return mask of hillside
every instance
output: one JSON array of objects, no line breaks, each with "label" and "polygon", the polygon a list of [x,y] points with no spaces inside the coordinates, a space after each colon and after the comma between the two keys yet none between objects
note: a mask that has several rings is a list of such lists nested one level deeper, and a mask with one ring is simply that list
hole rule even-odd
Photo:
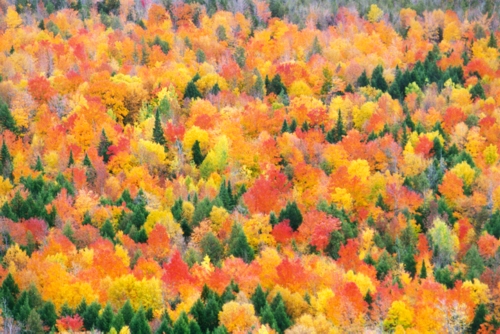
[{"label": "hillside", "polygon": [[491,0],[478,4],[447,1],[447,11],[437,9],[443,3],[409,2],[392,7],[387,0],[376,5],[315,2],[239,1],[176,2],[118,0],[33,2],[0,0],[0,332],[27,333],[92,331],[106,333],[288,333],[493,333],[500,328],[500,57],[497,8]]}]

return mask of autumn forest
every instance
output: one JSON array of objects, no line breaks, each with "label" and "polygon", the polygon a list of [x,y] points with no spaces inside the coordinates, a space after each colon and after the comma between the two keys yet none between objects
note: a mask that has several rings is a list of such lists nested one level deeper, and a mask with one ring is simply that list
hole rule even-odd
[{"label": "autumn forest", "polygon": [[500,328],[500,23],[496,2],[442,1],[441,10],[423,1],[403,1],[395,7],[387,0],[358,6],[340,1],[214,0],[0,0],[0,330],[1,334],[75,332],[126,334],[197,334],[464,333],[496,333]]}]

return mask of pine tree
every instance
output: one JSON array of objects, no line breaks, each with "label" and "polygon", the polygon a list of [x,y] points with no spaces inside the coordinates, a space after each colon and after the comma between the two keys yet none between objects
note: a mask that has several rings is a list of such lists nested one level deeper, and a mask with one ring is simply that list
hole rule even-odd
[{"label": "pine tree", "polygon": [[261,323],[263,324],[267,324],[273,329],[277,331],[279,331],[280,330],[274,314],[271,308],[267,302],[266,302],[261,311]]},{"label": "pine tree", "polygon": [[82,317],[85,329],[90,330],[91,330],[95,327],[99,314],[101,307],[97,302],[94,302],[88,306]]},{"label": "pine tree", "polygon": [[40,156],[38,156],[37,159],[34,169],[36,171],[42,172],[43,174],[44,170],[44,169]]},{"label": "pine tree", "polygon": [[377,89],[379,89],[383,92],[386,92],[388,88],[387,82],[383,76],[383,67],[379,64],[374,70],[372,74],[371,82],[371,86]]},{"label": "pine tree", "polygon": [[0,153],[0,172],[4,179],[9,179],[13,182],[13,169],[12,158],[9,151],[5,141],[3,141],[2,146]]},{"label": "pine tree", "polygon": [[114,228],[112,224],[109,220],[106,220],[104,224],[102,226],[100,230],[100,233],[102,237],[107,238],[111,240],[113,240],[115,236],[115,233]]},{"label": "pine tree", "polygon": [[290,122],[289,131],[290,133],[294,133],[297,127],[297,121],[294,119],[293,118],[291,124]]},{"label": "pine tree", "polygon": [[138,311],[135,314],[130,322],[130,325],[129,325],[131,333],[138,334],[151,334],[151,329],[147,321],[145,313],[143,308],[141,306]]},{"label": "pine tree", "polygon": [[346,134],[347,134],[344,127],[342,116],[340,109],[338,111],[338,115],[337,119],[335,132],[336,136],[336,142],[337,142],[341,141]]},{"label": "pine tree", "polygon": [[5,300],[7,308],[10,310],[13,310],[17,300],[18,295],[20,291],[18,286],[14,280],[12,275],[9,273],[2,283],[1,292],[1,294]]},{"label": "pine tree", "polygon": [[117,332],[121,332],[120,331],[125,325],[124,319],[122,314],[123,313],[119,312],[114,316],[112,323],[111,322],[111,327],[116,329]]},{"label": "pine tree", "polygon": [[469,333],[477,333],[480,327],[486,320],[487,312],[488,314],[487,309],[485,305],[481,303],[476,308],[473,320],[469,328]]},{"label": "pine tree", "polygon": [[266,299],[266,295],[263,290],[260,284],[259,283],[253,294],[250,299],[251,299],[252,303],[254,306],[255,311],[257,315],[260,315],[263,308],[267,303]]},{"label": "pine tree", "polygon": [[173,327],[173,334],[190,334],[189,323],[188,317],[187,316],[185,312],[182,312],[179,317],[175,323]]},{"label": "pine tree", "polygon": [[191,99],[202,98],[202,96],[195,84],[193,80],[191,80],[188,84],[185,90],[183,99]]},{"label": "pine tree", "polygon": [[274,317],[276,320],[277,327],[280,333],[282,333],[293,324],[290,318],[286,312],[285,306],[282,298],[280,294],[278,293],[276,297],[273,300],[271,307],[272,308]]},{"label": "pine tree", "polygon": [[286,120],[286,118],[283,122],[281,129],[281,132],[282,134],[286,132],[290,132],[289,126],[288,125]]},{"label": "pine tree", "polygon": [[365,69],[363,72],[357,80],[357,86],[360,87],[365,87],[369,85],[370,83]]},{"label": "pine tree", "polygon": [[[110,156],[108,153],[109,148],[112,144],[108,139],[105,130],[103,129],[101,133],[100,140],[98,148],[98,155],[103,158],[104,163],[108,163],[109,162]],[[71,152],[71,158],[72,156],[72,150]]]},{"label": "pine tree", "polygon": [[497,42],[494,31],[491,31],[487,46],[490,48],[498,48]]},{"label": "pine tree", "polygon": [[111,328],[112,322],[113,322],[114,314],[110,304],[108,302],[102,313],[97,320],[96,325],[97,329],[98,329],[106,333],[107,331],[108,333]]},{"label": "pine tree", "polygon": [[54,304],[50,301],[48,301],[44,303],[42,307],[39,311],[40,316],[43,322],[43,324],[49,328],[51,328],[56,325],[57,315],[56,310]]},{"label": "pine tree", "polygon": [[327,132],[326,139],[327,142],[331,144],[334,144],[336,142],[336,138],[335,129],[332,128],[331,130]]},{"label": "pine tree", "polygon": [[165,139],[160,117],[159,111],[157,108],[155,115],[155,119],[153,133],[153,141],[158,144],[162,145],[165,149],[166,147],[166,139]]},{"label": "pine tree", "polygon": [[229,240],[229,254],[238,257],[242,258],[246,263],[250,263],[254,257],[254,251],[248,243],[247,238],[240,224],[234,223]]},{"label": "pine tree", "polygon": [[31,310],[27,317],[25,321],[26,325],[26,331],[27,333],[36,334],[41,334],[45,333],[45,332],[43,328],[43,323],[38,312],[34,309],[32,310]]},{"label": "pine tree", "polygon": [[480,82],[477,82],[470,90],[471,97],[473,100],[477,98],[486,99],[485,93],[483,88]]},{"label": "pine tree", "polygon": [[294,202],[288,202],[285,208],[281,210],[279,216],[279,220],[280,222],[286,219],[290,220],[289,221],[290,226],[294,231],[298,231],[297,230],[302,223],[303,219],[302,215],[296,203]]},{"label": "pine tree", "polygon": [[425,263],[425,261],[422,261],[422,265],[419,277],[422,279],[426,279],[427,277],[427,271]]},{"label": "pine tree", "polygon": [[173,330],[168,320],[164,319],[161,323],[157,330],[156,330],[155,334],[172,334],[173,332]]},{"label": "pine tree", "polygon": [[193,145],[192,150],[192,152],[193,160],[197,167],[198,167],[201,165],[205,158],[206,157],[202,154],[200,144],[198,140],[197,139]]},{"label": "pine tree", "polygon": [[476,245],[472,245],[464,256],[463,263],[467,265],[467,273],[465,277],[466,279],[471,281],[475,278],[479,278],[484,271],[485,267],[484,262],[480,254]]},{"label": "pine tree", "polygon": [[271,226],[277,225],[279,222],[278,218],[274,212],[272,211],[270,214],[269,222]]},{"label": "pine tree", "polygon": [[70,153],[67,167],[69,168],[70,167],[73,165],[74,165],[75,161],[74,162],[73,152],[74,151],[70,150]]},{"label": "pine tree", "polygon": [[208,232],[203,237],[200,242],[200,246],[203,256],[207,255],[211,258],[212,263],[217,264],[222,260],[224,249],[220,241],[212,232]]},{"label": "pine tree", "polygon": [[17,128],[16,123],[11,113],[7,104],[0,98],[0,131],[6,130],[10,130],[12,132],[16,133],[18,129]]}]

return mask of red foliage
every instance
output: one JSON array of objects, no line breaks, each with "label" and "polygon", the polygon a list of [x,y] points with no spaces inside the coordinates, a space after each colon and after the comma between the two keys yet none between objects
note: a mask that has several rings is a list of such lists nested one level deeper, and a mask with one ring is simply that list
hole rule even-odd
[{"label": "red foliage", "polygon": [[46,77],[42,76],[31,78],[28,82],[28,91],[36,102],[41,104],[42,103],[47,103],[50,98],[57,94],[55,89],[51,87],[50,83]]}]

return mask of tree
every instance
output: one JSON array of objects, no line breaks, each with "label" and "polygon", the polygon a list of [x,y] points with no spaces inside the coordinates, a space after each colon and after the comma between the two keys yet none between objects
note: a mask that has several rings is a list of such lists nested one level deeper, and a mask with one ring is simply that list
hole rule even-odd
[{"label": "tree", "polygon": [[17,128],[16,123],[11,113],[7,104],[0,97],[0,129],[5,130],[10,130],[10,131],[15,133],[17,132]]},{"label": "tree", "polygon": [[54,304],[50,301],[48,301],[44,303],[42,307],[39,311],[40,317],[42,320],[44,325],[48,327],[48,328],[52,328],[56,324],[57,316],[56,310]]},{"label": "tree", "polygon": [[202,96],[200,92],[195,84],[193,80],[191,80],[186,87],[184,94],[184,99],[191,99],[202,98]]},{"label": "tree", "polygon": [[467,272],[465,278],[472,281],[475,278],[479,278],[484,271],[485,267],[484,262],[480,254],[476,245],[472,245],[470,249],[467,252],[465,256],[463,261],[467,266]]},{"label": "tree", "polygon": [[100,230],[100,233],[102,237],[107,238],[111,240],[113,240],[115,236],[115,233],[114,228],[110,220],[106,220],[104,224],[102,226]]},{"label": "tree", "polygon": [[251,299],[253,306],[254,304],[255,311],[257,315],[260,315],[262,310],[267,303],[266,299],[266,295],[263,290],[260,284],[258,284],[253,294],[250,299]]},{"label": "tree", "polygon": [[202,163],[205,158],[201,151],[200,142],[197,140],[196,140],[192,148],[192,154],[193,160],[197,167],[199,167]]},{"label": "tree", "polygon": [[155,119],[153,131],[153,141],[158,144],[162,145],[165,149],[166,147],[166,141],[161,123],[160,115],[159,113],[159,109],[157,109],[155,115]]},{"label": "tree", "polygon": [[384,92],[386,92],[388,88],[387,82],[383,76],[383,67],[379,64],[373,71],[371,81],[371,86]]},{"label": "tree", "polygon": [[[112,144],[107,138],[105,130],[103,129],[101,133],[100,140],[98,148],[98,155],[103,158],[104,163],[108,163],[111,156],[108,152],[109,148]],[[72,152],[71,150],[70,157],[70,161],[72,158]]]},{"label": "tree", "polygon": [[224,250],[222,245],[218,238],[211,232],[206,233],[200,241],[200,246],[203,256],[208,255],[211,260],[214,264],[218,264],[222,259]]},{"label": "tree", "polygon": [[427,271],[425,263],[425,261],[422,261],[422,266],[420,272],[419,278],[424,279],[428,278],[427,277]]},{"label": "tree", "polygon": [[247,238],[240,224],[234,223],[232,229],[231,234],[229,240],[229,254],[238,257],[242,258],[245,262],[249,263],[253,260],[254,256],[254,251],[248,243]]},{"label": "tree", "polygon": [[37,334],[41,334],[45,333],[40,315],[38,313],[34,308],[33,310],[31,310],[26,320],[26,332],[28,333]]},{"label": "tree", "polygon": [[9,151],[4,139],[0,152],[0,172],[4,179],[9,179],[13,182],[13,167],[12,158]]},{"label": "tree", "polygon": [[483,100],[486,99],[486,96],[483,88],[480,82],[477,82],[470,90],[471,98],[474,100],[478,98],[483,99]]},{"label": "tree", "polygon": [[280,333],[284,333],[284,331],[292,325],[292,322],[286,311],[284,303],[280,293],[278,293],[272,302],[271,307],[273,311],[274,318],[275,318],[278,330]]},{"label": "tree", "polygon": [[1,294],[6,301],[6,305],[8,309],[12,311],[14,308],[19,292],[19,288],[15,281],[14,281],[13,277],[10,272],[2,283],[1,291],[2,293]]},{"label": "tree", "polygon": [[99,311],[102,307],[98,303],[94,301],[93,303],[89,305],[83,315],[84,326],[87,330],[91,330],[94,328],[99,317]]},{"label": "tree", "polygon": [[487,46],[490,48],[498,48],[497,42],[494,31],[491,31]]},{"label": "tree", "polygon": [[173,330],[168,320],[167,319],[163,319],[160,325],[156,331],[155,334],[173,334]]},{"label": "tree", "polygon": [[151,334],[151,329],[147,321],[145,313],[143,307],[141,306],[137,312],[135,314],[130,322],[130,325],[129,325],[131,333],[144,334]]},{"label": "tree", "polygon": [[340,109],[338,111],[338,115],[336,124],[335,133],[335,142],[337,142],[341,141],[343,137],[347,134],[345,130]]},{"label": "tree", "polygon": [[173,329],[173,334],[190,334],[189,321],[187,316],[185,312],[182,312],[177,320],[174,324]]},{"label": "tree", "polygon": [[290,227],[295,231],[297,231],[301,224],[302,224],[303,218],[301,213],[296,203],[297,202],[288,202],[285,208],[281,210],[279,216],[279,220],[280,222],[286,219],[290,220],[289,221]]},{"label": "tree", "polygon": [[267,302],[266,302],[261,311],[261,323],[263,324],[267,324],[273,329],[281,332],[277,322],[274,314],[271,308]]},{"label": "tree", "polygon": [[97,320],[96,325],[97,329],[98,329],[104,332],[108,332],[111,328],[113,320],[114,314],[110,303],[108,302],[106,306],[101,314]]},{"label": "tree", "polygon": [[487,309],[485,304],[482,303],[477,306],[472,323],[470,325],[468,333],[477,333],[480,327],[486,320],[487,313]]},{"label": "tree", "polygon": [[369,85],[370,83],[365,69],[363,72],[357,80],[357,86],[360,87],[365,87]]}]

